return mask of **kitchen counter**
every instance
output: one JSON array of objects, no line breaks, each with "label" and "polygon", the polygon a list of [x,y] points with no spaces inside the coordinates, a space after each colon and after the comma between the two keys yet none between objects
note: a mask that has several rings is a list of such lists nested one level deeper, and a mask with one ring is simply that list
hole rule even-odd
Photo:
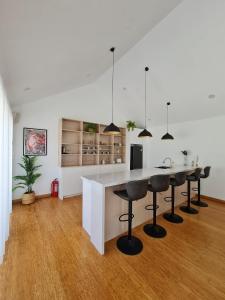
[{"label": "kitchen counter", "polygon": [[90,180],[103,185],[105,187],[116,186],[114,185],[124,184],[130,181],[138,180],[147,179],[155,175],[165,174],[166,175],[172,175],[179,172],[186,172],[190,171],[190,172],[194,170],[194,168],[190,166],[177,166],[170,168],[166,169],[162,169],[155,167],[151,168],[147,168],[134,170],[130,170],[118,172],[105,173],[94,174],[96,175],[83,176],[80,178]]},{"label": "kitchen counter", "polygon": [[[124,184],[130,181],[148,179],[153,176],[163,174],[168,175],[172,175],[179,172],[191,172],[196,168],[189,166],[175,166],[172,168],[167,169],[153,168],[147,168],[135,170],[130,170],[119,172],[110,172],[110,173],[82,176],[83,193],[82,210],[82,225],[89,235],[92,242],[100,254],[104,255],[105,247],[105,242],[127,231],[127,223],[125,222],[120,223],[118,219],[121,214],[127,213],[127,201],[124,201],[114,194],[114,191],[124,188]],[[133,228],[143,223],[152,218],[152,212],[147,211],[143,208],[151,202],[152,193],[147,193],[146,197],[135,202],[133,206],[134,219],[133,222]],[[163,193],[158,193],[158,200],[159,208],[156,214],[160,214],[169,209],[171,204],[164,201],[163,200],[165,196],[170,196],[170,189]],[[177,188],[176,189],[176,205],[183,202],[187,199],[179,193],[182,191],[186,191],[186,186],[182,186]]]}]

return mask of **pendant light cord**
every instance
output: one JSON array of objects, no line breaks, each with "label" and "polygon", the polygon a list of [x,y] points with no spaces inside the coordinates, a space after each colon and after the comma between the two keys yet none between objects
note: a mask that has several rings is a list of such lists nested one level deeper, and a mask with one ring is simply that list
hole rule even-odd
[{"label": "pendant light cord", "polygon": [[147,71],[149,71],[149,68],[147,67],[145,67],[145,130],[146,128],[147,123],[146,125],[147,121],[146,123],[147,116],[147,96],[146,83],[146,79]]},{"label": "pendant light cord", "polygon": [[147,107],[146,102],[146,70],[145,73],[145,130],[146,128],[146,105]]},{"label": "pendant light cord", "polygon": [[168,131],[168,104],[167,106],[167,133]]},{"label": "pendant light cord", "polygon": [[169,120],[168,115],[168,108],[170,104],[170,102],[167,102],[167,134],[168,132],[168,124]]},{"label": "pendant light cord", "polygon": [[114,53],[115,49],[114,47],[109,50],[113,53],[113,59],[112,74],[112,122],[113,124],[114,114],[114,110],[113,112],[114,105],[113,107],[114,97]]}]

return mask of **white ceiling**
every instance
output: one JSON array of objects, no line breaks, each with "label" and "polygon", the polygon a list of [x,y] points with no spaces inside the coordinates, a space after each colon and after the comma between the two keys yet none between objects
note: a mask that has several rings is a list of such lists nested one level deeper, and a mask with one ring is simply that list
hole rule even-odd
[{"label": "white ceiling", "polygon": [[[144,125],[144,66],[149,65],[147,93],[147,117],[151,119],[150,126],[165,124],[166,118],[166,102],[171,101],[169,117],[170,123],[174,123],[209,118],[225,114],[225,90],[224,86],[225,70],[225,20],[224,16],[225,10],[225,0],[185,0],[177,7],[118,61],[116,65],[115,88],[115,115],[118,120],[135,120],[137,124]],[[111,73],[109,69],[96,83],[101,91],[105,87],[104,99],[110,99],[110,83]],[[210,94],[215,94],[214,100],[209,98]]]},{"label": "white ceiling", "polygon": [[111,56],[107,49],[114,45],[118,48],[116,54],[116,60],[124,54],[158,23],[167,16],[169,12],[182,1],[179,0],[64,0],[0,0],[0,63],[1,71],[11,104],[18,104],[27,102],[81,86],[93,81],[111,66]]}]

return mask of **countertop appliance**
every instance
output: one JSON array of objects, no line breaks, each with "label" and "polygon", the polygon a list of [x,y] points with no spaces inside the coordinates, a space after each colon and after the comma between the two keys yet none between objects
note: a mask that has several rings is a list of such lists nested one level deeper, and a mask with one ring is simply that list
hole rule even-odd
[{"label": "countertop appliance", "polygon": [[130,151],[130,170],[138,169],[142,169],[143,167],[143,146],[140,144],[131,144]]}]

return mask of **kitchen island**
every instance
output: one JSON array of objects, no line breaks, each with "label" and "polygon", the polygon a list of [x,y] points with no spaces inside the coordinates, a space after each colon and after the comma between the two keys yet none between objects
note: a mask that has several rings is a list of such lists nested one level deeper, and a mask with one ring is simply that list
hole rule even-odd
[{"label": "kitchen island", "polygon": [[[82,199],[82,225],[83,227],[89,235],[91,241],[100,254],[104,255],[105,249],[105,242],[127,231],[127,226],[126,222],[119,222],[119,216],[122,214],[127,213],[127,201],[124,201],[114,194],[114,190],[119,190],[125,188],[125,184],[130,181],[148,179],[153,176],[162,174],[171,176],[179,172],[191,172],[195,169],[194,167],[176,166],[175,167],[166,169],[154,168],[147,168],[135,170],[130,170],[119,172],[114,172],[103,174],[98,174],[87,176],[82,176],[82,186],[83,192]],[[152,217],[152,213],[145,210],[145,206],[151,203],[152,199],[152,195],[148,191],[146,197],[134,203],[133,208],[134,217],[133,222],[133,228],[151,219]],[[164,201],[164,197],[170,196],[170,189],[167,191],[162,193],[158,193],[158,199],[159,208],[156,214],[160,214],[170,209],[171,204]],[[180,193],[187,190],[186,185],[181,186],[176,189],[176,205],[186,201],[186,197],[182,196]]]}]

